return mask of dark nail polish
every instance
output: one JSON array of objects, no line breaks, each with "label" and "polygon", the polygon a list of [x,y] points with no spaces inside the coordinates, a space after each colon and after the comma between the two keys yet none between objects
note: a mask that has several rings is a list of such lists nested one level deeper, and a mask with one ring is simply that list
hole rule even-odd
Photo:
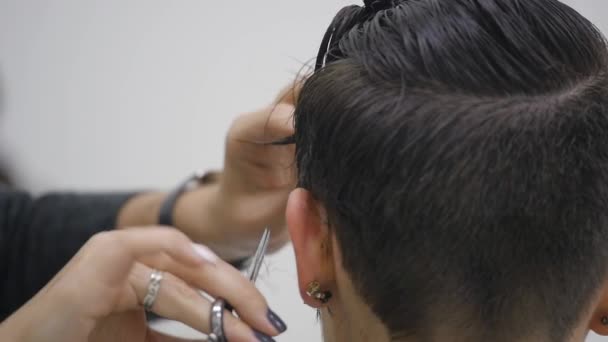
[{"label": "dark nail polish", "polygon": [[261,342],[276,342],[273,338],[262,333],[254,330],[254,334],[257,339]]},{"label": "dark nail polish", "polygon": [[280,317],[270,309],[268,309],[268,311],[267,315],[268,319],[275,329],[280,333],[282,333],[287,330],[287,326],[286,325]]}]

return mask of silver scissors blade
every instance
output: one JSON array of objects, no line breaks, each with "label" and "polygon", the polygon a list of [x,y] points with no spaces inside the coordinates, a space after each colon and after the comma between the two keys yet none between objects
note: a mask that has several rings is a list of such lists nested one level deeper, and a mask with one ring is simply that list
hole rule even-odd
[{"label": "silver scissors blade", "polygon": [[259,243],[256,251],[254,255],[252,266],[249,276],[249,280],[254,283],[257,279],[268,245],[270,237],[270,232],[269,228],[265,228],[261,239]]}]

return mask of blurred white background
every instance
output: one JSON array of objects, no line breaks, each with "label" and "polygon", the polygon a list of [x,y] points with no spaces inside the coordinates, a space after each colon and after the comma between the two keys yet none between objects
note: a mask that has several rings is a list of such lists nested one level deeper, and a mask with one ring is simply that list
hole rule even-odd
[{"label": "blurred white background", "polygon": [[[322,35],[334,14],[343,6],[358,2],[343,0],[267,0],[263,1],[157,0],[0,0],[0,83],[3,93],[0,108],[0,151],[7,155],[20,185],[35,192],[59,189],[93,190],[170,188],[194,170],[218,168],[222,165],[224,135],[232,119],[240,113],[258,108],[272,99],[278,89],[292,79],[306,61],[314,57]],[[259,283],[273,307],[288,322],[289,330],[278,341],[308,342],[321,340],[314,312],[303,305],[297,291],[292,249],[286,248],[268,260]],[[604,0],[571,0],[566,2],[579,10],[608,33],[608,2]],[[593,335],[588,341],[605,341]]]}]

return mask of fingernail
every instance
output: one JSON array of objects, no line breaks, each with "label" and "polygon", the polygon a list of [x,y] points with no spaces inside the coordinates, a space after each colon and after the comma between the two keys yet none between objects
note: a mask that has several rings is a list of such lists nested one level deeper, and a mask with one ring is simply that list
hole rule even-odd
[{"label": "fingernail", "polygon": [[193,248],[196,254],[200,256],[203,260],[213,264],[216,264],[219,258],[216,254],[207,247],[203,245],[197,244],[193,244]]},{"label": "fingernail", "polygon": [[281,318],[275,313],[270,309],[268,309],[267,317],[269,321],[278,332],[281,333],[285,332],[287,330],[287,326]]},{"label": "fingernail", "polygon": [[273,338],[262,333],[254,330],[254,334],[258,341],[265,342],[276,342]]}]

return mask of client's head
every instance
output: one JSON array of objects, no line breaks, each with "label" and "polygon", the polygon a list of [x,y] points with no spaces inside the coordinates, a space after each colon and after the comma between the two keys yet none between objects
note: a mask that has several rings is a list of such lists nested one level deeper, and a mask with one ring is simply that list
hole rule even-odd
[{"label": "client's head", "polygon": [[[574,10],[556,0],[413,0],[405,1],[367,1],[366,7],[350,6],[338,13],[323,41],[315,72],[304,83],[295,112],[295,137],[299,187],[291,195],[286,215],[295,248],[301,292],[306,303],[322,310],[327,335],[337,340],[472,341],[582,341],[589,328],[607,335],[608,305],[608,140],[608,52],[604,39],[594,26]],[[330,291],[334,296],[325,302],[323,296],[307,296],[307,285],[317,280],[320,291]]]}]

